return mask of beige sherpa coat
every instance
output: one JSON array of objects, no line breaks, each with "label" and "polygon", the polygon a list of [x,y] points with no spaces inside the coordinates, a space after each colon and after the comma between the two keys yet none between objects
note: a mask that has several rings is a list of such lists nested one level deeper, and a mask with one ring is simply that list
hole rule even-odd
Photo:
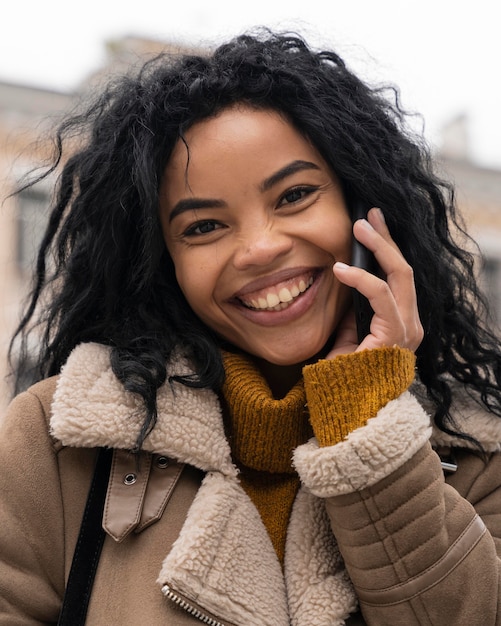
[{"label": "beige sherpa coat", "polygon": [[[91,625],[151,626],[205,623],[246,626],[321,626],[346,624],[487,626],[501,624],[499,561],[495,550],[501,536],[501,420],[487,414],[465,410],[457,416],[463,428],[473,433],[490,453],[486,463],[470,449],[431,429],[426,412],[408,391],[382,409],[377,416],[338,445],[320,449],[313,440],[295,450],[294,461],[302,482],[290,520],[283,573],[257,511],[240,486],[223,428],[219,404],[213,392],[166,384],[159,392],[159,423],[147,439],[140,465],[125,451],[133,446],[141,419],[139,402],[124,390],[111,371],[107,348],[89,343],[75,349],[59,378],[41,382],[13,402],[0,432],[0,626],[56,624],[98,446],[111,446],[115,452],[103,524],[107,532],[86,622]],[[452,447],[459,469],[444,482],[440,459],[429,444]],[[186,367],[179,362],[174,371],[186,373]]]}]

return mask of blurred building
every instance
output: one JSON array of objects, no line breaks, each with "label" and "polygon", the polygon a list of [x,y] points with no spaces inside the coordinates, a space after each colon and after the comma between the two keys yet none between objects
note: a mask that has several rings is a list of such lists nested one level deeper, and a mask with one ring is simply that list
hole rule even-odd
[{"label": "blurred building", "polygon": [[75,108],[88,92],[96,89],[113,74],[122,74],[129,70],[142,65],[145,60],[164,52],[175,55],[181,53],[202,51],[196,49],[133,37],[124,38],[106,43],[107,63],[85,79],[73,93],[63,93],[24,85],[0,82],[0,415],[11,397],[11,384],[6,378],[8,370],[6,356],[11,336],[19,321],[21,305],[30,287],[36,252],[43,236],[47,218],[47,212],[54,180],[50,178],[23,191],[15,193],[29,177],[37,176],[33,168],[43,168],[53,150],[52,133],[66,112]]},{"label": "blurred building", "polygon": [[468,120],[466,116],[457,116],[443,130],[438,159],[443,169],[442,174],[455,184],[457,195],[457,202],[465,221],[468,232],[477,243],[481,252],[478,268],[491,313],[491,323],[501,329],[501,170],[477,165],[471,159],[470,143],[468,133]]},{"label": "blurred building", "polygon": [[[6,354],[10,336],[19,319],[20,305],[29,288],[35,252],[43,234],[51,190],[51,180],[11,196],[22,184],[24,177],[42,162],[50,149],[50,144],[43,139],[47,131],[56,124],[59,116],[73,106],[86,91],[95,88],[112,73],[120,73],[163,51],[174,53],[194,51],[154,41],[128,37],[107,44],[108,60],[104,67],[88,77],[75,93],[63,93],[22,85],[0,83],[0,228],[0,412],[11,398],[6,378]],[[439,157],[444,171],[457,185],[459,205],[465,216],[470,232],[479,243],[483,256],[479,266],[494,318],[501,324],[501,171],[478,166],[469,159],[466,119],[460,118],[452,122],[444,131],[444,140]]]},{"label": "blurred building", "polygon": [[48,184],[35,186],[31,189],[12,196],[30,171],[46,158],[48,144],[41,139],[58,116],[70,106],[72,95],[21,85],[0,83],[0,411],[11,397],[5,379],[6,371],[6,355],[10,336],[19,319],[20,304],[28,290],[36,247],[41,239],[46,221],[49,192]]}]

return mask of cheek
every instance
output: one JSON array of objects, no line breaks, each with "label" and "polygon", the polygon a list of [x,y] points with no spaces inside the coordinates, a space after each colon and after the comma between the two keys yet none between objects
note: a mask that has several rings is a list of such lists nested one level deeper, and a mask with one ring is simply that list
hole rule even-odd
[{"label": "cheek", "polygon": [[344,260],[349,260],[351,254],[353,238],[353,225],[350,218],[346,215],[340,224],[338,221],[336,226],[335,224],[331,232],[335,233],[335,249],[339,250],[343,254],[347,256]]},{"label": "cheek", "polygon": [[197,279],[197,273],[180,269],[176,265],[176,279],[186,299],[192,308],[194,307],[194,303],[201,294],[201,288],[202,286]]},{"label": "cheek", "polygon": [[324,224],[324,228],[319,232],[317,240],[319,246],[330,253],[335,260],[350,263],[353,237],[352,232],[352,226],[351,222],[348,218],[347,220],[330,222]]},{"label": "cheek", "polygon": [[193,260],[189,262],[184,262],[178,258],[174,262],[177,282],[189,305],[197,315],[203,319],[205,317],[204,312],[209,310],[212,300],[212,295],[214,291],[214,275],[210,267],[198,263]]}]

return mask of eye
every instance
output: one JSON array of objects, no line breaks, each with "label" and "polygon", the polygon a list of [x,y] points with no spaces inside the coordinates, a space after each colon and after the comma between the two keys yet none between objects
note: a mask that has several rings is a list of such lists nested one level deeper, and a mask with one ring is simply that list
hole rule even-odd
[{"label": "eye", "polygon": [[303,186],[299,187],[295,187],[289,190],[281,196],[279,206],[298,203],[303,200],[318,189],[317,187],[307,186]]},{"label": "eye", "polygon": [[199,236],[211,233],[222,228],[221,224],[215,221],[211,220],[203,220],[195,223],[188,227],[184,232],[184,236]]}]

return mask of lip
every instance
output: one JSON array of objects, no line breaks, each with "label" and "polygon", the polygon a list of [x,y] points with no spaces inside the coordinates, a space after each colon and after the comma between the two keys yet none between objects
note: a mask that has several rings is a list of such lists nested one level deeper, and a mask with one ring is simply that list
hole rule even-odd
[{"label": "lip", "polygon": [[[295,268],[291,270],[287,270],[250,282],[227,302],[236,309],[238,313],[250,321],[263,326],[275,326],[290,323],[301,317],[308,311],[315,301],[318,293],[325,278],[326,268],[308,268]],[[306,274],[314,275],[314,281],[310,287],[293,301],[287,308],[279,311],[261,310],[248,308],[241,302],[239,298],[258,290],[274,286],[278,283]]]}]

